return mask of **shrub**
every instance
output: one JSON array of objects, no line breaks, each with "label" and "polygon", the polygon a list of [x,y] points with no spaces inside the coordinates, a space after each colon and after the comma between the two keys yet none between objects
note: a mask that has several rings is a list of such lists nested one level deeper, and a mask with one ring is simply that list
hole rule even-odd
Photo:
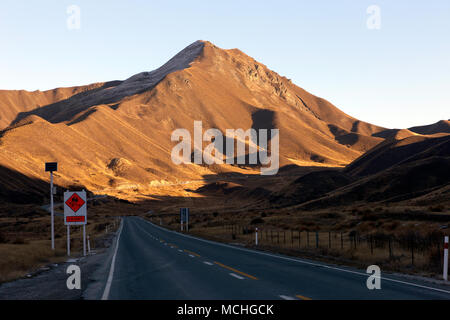
[{"label": "shrub", "polygon": [[259,217],[252,219],[250,223],[251,225],[260,224],[264,223],[264,219]]},{"label": "shrub", "polygon": [[443,212],[444,210],[444,206],[442,205],[437,205],[436,206],[432,206],[428,209],[431,211],[434,212]]},{"label": "shrub", "polygon": [[23,244],[27,244],[28,242],[22,237],[16,237],[12,243],[14,244],[18,244],[22,245]]},{"label": "shrub", "polygon": [[8,241],[8,240],[5,234],[1,233],[0,234],[0,243],[7,243]]}]

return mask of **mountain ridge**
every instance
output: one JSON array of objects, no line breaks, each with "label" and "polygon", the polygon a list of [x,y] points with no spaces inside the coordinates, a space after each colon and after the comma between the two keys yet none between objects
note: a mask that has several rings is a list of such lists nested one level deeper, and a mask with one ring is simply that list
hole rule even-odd
[{"label": "mountain ridge", "polygon": [[[202,121],[205,129],[216,128],[224,132],[229,128],[280,129],[280,166],[301,164],[308,166],[345,166],[385,140],[380,134],[388,129],[360,121],[346,114],[323,98],[316,97],[237,49],[224,50],[207,41],[196,41],[182,50],[161,67],[153,71],[139,73],[121,81],[112,81],[66,89],[53,89],[55,96],[42,101],[32,95],[12,106],[11,100],[3,101],[0,91],[0,110],[17,114],[2,131],[0,137],[0,164],[44,181],[48,179],[42,168],[45,161],[57,161],[62,165],[57,179],[62,186],[77,183],[93,190],[130,189],[143,190],[155,184],[199,179],[222,172],[233,172],[243,174],[258,174],[253,167],[226,165],[210,167],[199,165],[173,165],[169,155],[175,143],[170,140],[171,132],[178,128],[185,128],[193,135],[193,121]],[[126,164],[117,171],[114,163]]]}]

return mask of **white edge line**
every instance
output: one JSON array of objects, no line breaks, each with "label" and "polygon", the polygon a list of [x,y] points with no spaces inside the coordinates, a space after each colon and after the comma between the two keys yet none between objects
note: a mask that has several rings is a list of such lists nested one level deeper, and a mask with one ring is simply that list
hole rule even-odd
[{"label": "white edge line", "polygon": [[[333,270],[355,274],[366,277],[370,274],[349,270],[343,269],[327,265],[305,261],[297,259],[286,257],[258,251],[241,248],[221,243],[199,238],[169,230],[156,225],[145,219],[138,217],[151,225],[164,231],[174,233],[181,236],[212,244],[213,244],[230,248],[251,253],[268,256],[281,259],[295,262],[315,266],[317,266]],[[381,276],[382,280],[386,280],[389,281],[408,285],[416,287],[450,294],[450,291],[442,289],[431,287],[426,286],[404,281],[388,278]]]},{"label": "white edge line", "polygon": [[105,288],[101,300],[108,300],[109,295],[112,282],[114,273],[116,257],[119,245],[119,242],[123,226],[123,219],[122,219],[120,228],[116,243],[116,245],[113,257],[111,263],[109,274]]},{"label": "white edge line", "polygon": [[205,261],[203,263],[207,265],[212,266],[213,264],[213,263]]},{"label": "white edge line", "polygon": [[241,280],[244,280],[245,278],[240,276],[233,273],[229,273],[229,275]]},{"label": "white edge line", "polygon": [[283,295],[279,295],[279,297],[285,300],[297,300],[295,298],[288,296]]}]

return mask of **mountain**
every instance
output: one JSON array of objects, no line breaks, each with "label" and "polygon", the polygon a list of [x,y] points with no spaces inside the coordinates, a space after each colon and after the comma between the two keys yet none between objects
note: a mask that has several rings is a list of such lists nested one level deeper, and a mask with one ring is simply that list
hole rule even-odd
[{"label": "mountain", "polygon": [[428,135],[440,133],[450,133],[450,121],[446,120],[442,120],[435,123],[431,125],[419,126],[409,128],[410,132],[411,131],[419,134]]},{"label": "mountain", "polygon": [[297,205],[305,209],[314,209],[344,206],[354,206],[378,203],[401,203],[408,205],[415,204],[426,205],[450,205],[450,135],[443,134],[439,136],[413,136],[398,140],[387,140],[381,143],[348,165],[345,169],[335,170],[325,170],[308,173],[289,184],[279,191],[272,194],[269,199],[272,204],[284,206]]},{"label": "mountain", "polygon": [[[224,50],[207,41],[197,41],[184,49],[157,70],[137,74],[123,81],[113,81],[69,88],[60,88],[44,92],[0,91],[0,166],[17,172],[31,179],[49,180],[43,169],[45,161],[58,161],[59,167],[55,180],[60,186],[81,185],[94,191],[111,194],[133,192],[151,187],[176,183],[233,172],[241,174],[258,174],[258,170],[251,166],[224,165],[207,166],[192,164],[175,165],[171,160],[171,150],[177,144],[171,140],[171,133],[178,128],[185,128],[193,135],[194,121],[203,121],[203,129],[216,128],[223,132],[227,129],[280,129],[280,166],[323,166],[344,167],[373,148],[388,141],[392,136],[387,129],[358,120],[346,114],[324,99],[314,96],[237,49]],[[430,132],[439,129],[409,129],[420,137],[419,131]]]}]

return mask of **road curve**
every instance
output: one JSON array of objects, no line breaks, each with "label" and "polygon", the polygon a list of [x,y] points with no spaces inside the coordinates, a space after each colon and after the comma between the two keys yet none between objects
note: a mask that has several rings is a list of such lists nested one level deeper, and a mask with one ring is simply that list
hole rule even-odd
[{"label": "road curve", "polygon": [[104,286],[103,299],[125,299],[188,300],[192,299],[207,300],[271,300],[276,299],[295,300],[338,299],[450,299],[450,290],[445,287],[440,287],[416,281],[412,282],[392,275],[382,276],[381,290],[368,290],[366,284],[368,275],[363,271],[355,269],[335,266],[317,262],[260,252],[213,242],[184,235],[164,229],[138,217],[125,217],[121,227],[109,276],[109,284]]}]

